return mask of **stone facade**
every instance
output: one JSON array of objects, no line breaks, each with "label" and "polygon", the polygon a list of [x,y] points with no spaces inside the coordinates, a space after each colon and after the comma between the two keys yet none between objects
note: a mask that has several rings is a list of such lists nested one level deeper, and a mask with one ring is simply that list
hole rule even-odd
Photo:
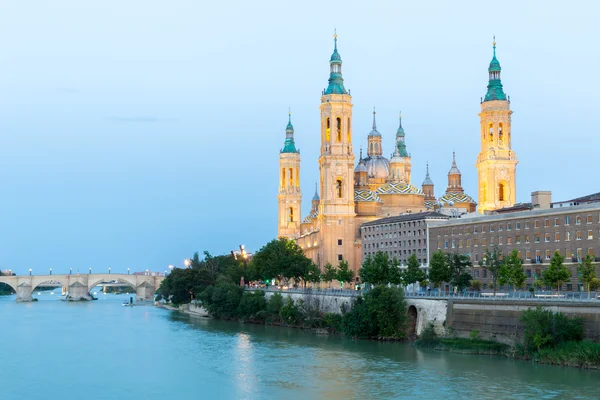
[{"label": "stone facade", "polygon": [[[553,254],[557,250],[565,259],[564,265],[572,271],[571,280],[562,287],[567,290],[578,290],[577,263],[587,254],[591,254],[600,262],[600,203],[581,206],[535,210],[455,219],[445,222],[429,225],[428,235],[430,243],[429,251],[430,257],[435,251],[456,252],[469,255],[473,265],[471,273],[473,279],[481,281],[485,287],[491,280],[490,274],[480,265],[485,251],[496,246],[505,256],[515,248],[523,262],[524,269],[528,277],[526,283],[529,288],[548,265]],[[597,264],[597,272],[600,277],[600,269]]]}]

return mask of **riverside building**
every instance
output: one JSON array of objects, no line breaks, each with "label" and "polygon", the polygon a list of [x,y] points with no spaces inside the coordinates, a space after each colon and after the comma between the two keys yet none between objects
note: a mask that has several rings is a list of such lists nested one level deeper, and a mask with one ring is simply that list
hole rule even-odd
[{"label": "riverside building", "polygon": [[[571,280],[563,285],[563,290],[580,290],[581,286],[577,274],[577,263],[587,254],[593,255],[596,262],[600,260],[600,203],[591,203],[578,206],[551,208],[549,192],[533,192],[532,203],[514,205],[508,209],[502,209],[494,214],[455,219],[428,225],[428,237],[430,242],[429,257],[436,251],[455,252],[468,255],[473,263],[473,268],[470,272],[474,280],[480,280],[486,289],[491,281],[491,274],[481,265],[486,249],[492,251],[495,246],[505,257],[515,248],[522,261],[527,278],[526,282],[527,288],[531,287],[536,277],[541,277],[542,272],[548,267],[555,250],[565,257],[564,264],[571,272]],[[596,264],[600,276],[600,264]]]}]

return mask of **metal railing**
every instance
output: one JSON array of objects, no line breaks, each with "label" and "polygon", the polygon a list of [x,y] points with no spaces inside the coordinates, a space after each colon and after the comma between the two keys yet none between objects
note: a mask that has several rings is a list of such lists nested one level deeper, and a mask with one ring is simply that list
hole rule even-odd
[{"label": "metal railing", "polygon": [[[538,291],[534,292],[524,291],[497,292],[495,293],[488,291],[483,292],[477,291],[461,291],[456,293],[437,290],[430,291],[421,291],[413,294],[411,291],[405,291],[405,298],[436,299],[469,299],[485,301],[497,301],[501,300],[518,301],[549,301],[579,302],[594,303],[600,305],[600,292],[572,292]],[[340,289],[306,288],[281,288],[276,286],[266,287],[248,287],[244,290],[255,291],[276,292],[282,294],[298,294],[322,296],[331,296],[356,297],[366,292],[366,290]]]}]

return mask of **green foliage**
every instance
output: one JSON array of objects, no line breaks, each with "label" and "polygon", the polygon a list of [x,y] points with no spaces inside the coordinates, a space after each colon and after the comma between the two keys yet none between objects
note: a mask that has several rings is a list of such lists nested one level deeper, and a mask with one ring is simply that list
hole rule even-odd
[{"label": "green foliage", "polygon": [[457,338],[441,338],[438,347],[444,349],[459,350],[457,351],[475,354],[505,354],[509,347],[508,345],[494,341],[485,340],[477,338],[473,339]]},{"label": "green foliage", "polygon": [[418,347],[424,347],[431,348],[436,347],[439,343],[440,339],[435,330],[433,323],[429,322],[426,327],[422,330],[421,334],[415,344]]},{"label": "green foliage", "polygon": [[536,357],[538,362],[552,364],[580,367],[581,368],[600,368],[600,343],[596,343],[591,341],[571,341],[558,344],[555,348],[547,348],[541,349],[537,352]]},{"label": "green foliage", "polygon": [[245,291],[242,296],[238,308],[238,314],[242,319],[254,322],[264,321],[266,315],[267,303],[265,297],[265,293],[262,291],[254,291],[256,292]]},{"label": "green foliage", "polygon": [[158,291],[163,298],[177,304],[183,304],[188,303],[192,300],[205,289],[210,286],[215,284],[216,280],[216,276],[207,268],[202,266],[195,268],[174,268],[168,276],[163,281]]},{"label": "green foliage", "polygon": [[285,300],[281,308],[280,313],[281,320],[286,324],[291,325],[298,325],[303,321],[304,317],[299,307],[298,307],[289,295]]},{"label": "green foliage", "polygon": [[521,260],[518,255],[518,252],[515,248],[504,261],[501,269],[499,275],[499,283],[502,285],[507,284],[513,286],[515,289],[522,288],[527,277],[524,271],[523,265]]},{"label": "green foliage", "polygon": [[[502,259],[502,255],[496,246],[494,246],[492,251],[486,248],[485,254],[483,258],[484,263],[484,267],[489,271],[491,276],[494,290],[494,295],[496,292],[497,284],[500,273],[504,268],[504,263]],[[501,279],[501,285],[507,282],[502,283]]]},{"label": "green foliage", "polygon": [[221,319],[233,319],[239,317],[239,306],[244,292],[243,288],[229,281],[228,278],[220,277],[216,285],[207,288],[201,293],[200,298],[202,304],[213,317]]},{"label": "green foliage", "polygon": [[322,280],[326,282],[331,283],[335,278],[336,280],[337,272],[336,268],[329,262],[325,264],[324,269],[322,276]]},{"label": "green foliage", "polygon": [[254,274],[259,276],[265,281],[274,278],[285,278],[289,279],[293,278],[295,282],[299,282],[307,277],[313,263],[310,259],[305,256],[301,248],[297,245],[295,241],[284,238],[272,240],[259,250],[254,256],[251,263],[253,265],[252,270]]},{"label": "green foliage", "polygon": [[336,275],[336,279],[343,284],[352,282],[354,276],[354,272],[353,271],[349,269],[349,265],[347,261],[343,260],[344,261],[340,261],[337,271]]},{"label": "green foliage", "polygon": [[342,315],[335,313],[324,313],[322,319],[323,323],[323,327],[329,331],[335,333],[342,332],[343,324],[343,320]]},{"label": "green foliage", "polygon": [[478,280],[472,280],[471,283],[471,288],[476,291],[480,291],[482,287],[482,283]]},{"label": "green foliage", "polygon": [[474,340],[476,340],[480,339],[480,331],[478,330],[471,330],[469,334],[469,339],[473,341]]},{"label": "green foliage", "polygon": [[277,293],[273,293],[269,299],[266,310],[268,316],[272,321],[279,322],[281,321],[280,313],[283,306],[283,298],[281,294]]},{"label": "green foliage", "polygon": [[600,289],[600,279],[598,278],[594,278],[590,280],[590,290],[596,291],[596,290]]},{"label": "green foliage", "polygon": [[570,273],[563,264],[564,258],[557,250],[551,259],[549,267],[542,273],[542,279],[544,284],[548,285],[552,287],[557,287],[557,291],[559,291],[563,283],[570,281]]},{"label": "green foliage", "polygon": [[346,336],[360,338],[404,338],[406,335],[406,305],[403,292],[401,288],[393,288],[382,286],[378,286],[365,294],[364,299],[361,295],[355,299],[350,310],[343,315],[343,331]]},{"label": "green foliage", "polygon": [[409,257],[407,263],[407,268],[402,274],[402,279],[404,284],[407,285],[413,284],[413,295],[415,292],[415,283],[424,281],[427,277],[425,273],[421,268],[418,260],[416,254],[412,253]]},{"label": "green foliage", "polygon": [[523,326],[524,342],[524,346],[527,351],[533,352],[545,348],[553,348],[561,343],[569,341],[581,341],[583,338],[583,318],[569,318],[561,313],[554,313],[549,310],[545,310],[539,306],[535,309],[530,309],[522,313],[520,320]]},{"label": "green foliage", "polygon": [[430,261],[429,270],[429,279],[434,287],[440,288],[442,282],[449,282],[451,278],[451,274],[448,266],[446,257],[442,251],[439,250],[433,254]]},{"label": "green foliage", "polygon": [[472,263],[467,255],[455,253],[450,253],[445,256],[448,270],[449,268],[450,279],[450,283],[455,287],[461,290],[469,286],[473,276],[466,272],[466,268],[472,267]]},{"label": "green foliage", "polygon": [[390,260],[387,253],[378,251],[373,258],[370,254],[364,261],[359,272],[359,275],[362,282],[377,285],[384,285],[389,283],[394,284],[401,284],[401,274],[398,261],[396,259]]},{"label": "green foliage", "polygon": [[306,282],[317,283],[321,281],[321,272],[318,266],[311,262],[309,266],[308,267],[306,276],[304,281]]},{"label": "green foliage", "polygon": [[594,258],[590,254],[586,254],[585,258],[579,263],[577,268],[578,272],[579,279],[586,287],[588,294],[591,290],[591,284],[596,277],[596,267],[593,263]]}]

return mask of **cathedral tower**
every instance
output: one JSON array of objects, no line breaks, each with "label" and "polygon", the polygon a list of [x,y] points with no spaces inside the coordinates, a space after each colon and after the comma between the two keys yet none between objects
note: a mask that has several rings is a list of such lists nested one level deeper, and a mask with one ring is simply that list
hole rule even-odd
[{"label": "cathedral tower", "polygon": [[410,184],[411,168],[411,157],[406,148],[405,137],[405,133],[402,124],[402,117],[400,114],[399,121],[399,127],[397,131],[396,138],[395,149],[389,164],[390,172],[387,180],[391,182],[398,182]]},{"label": "cathedral tower", "polygon": [[286,137],[283,148],[280,152],[279,168],[280,172],[280,180],[278,196],[279,209],[278,214],[278,237],[285,237],[289,238],[300,233],[301,211],[300,168],[300,152],[296,149],[294,141],[294,129],[291,120],[291,112],[286,130]]},{"label": "cathedral tower", "polygon": [[510,98],[505,95],[501,81],[501,68],[496,56],[496,43],[494,39],[493,46],[493,57],[489,66],[489,83],[487,87],[487,93],[481,103],[480,124],[480,132],[481,148],[476,165],[478,172],[478,189],[479,209],[480,213],[516,204],[516,180],[515,176],[517,161],[515,152],[511,149],[511,121]]},{"label": "cathedral tower", "polygon": [[319,162],[320,172],[321,197],[319,215],[322,241],[317,264],[322,267],[328,262],[336,266],[341,260],[348,261],[350,267],[356,271],[359,267],[355,262],[354,242],[356,229],[355,224],[354,182],[354,156],[352,148],[352,108],[351,97],[344,87],[342,75],[342,61],[337,49],[337,35],[334,35],[334,50],[330,60],[330,74],[328,87],[322,93],[320,109],[321,121],[321,145]]},{"label": "cathedral tower", "polygon": [[429,175],[428,163],[427,162],[426,171],[426,176],[422,184],[422,190],[425,196],[425,201],[428,202],[435,201],[436,199],[434,192],[434,184]]}]

